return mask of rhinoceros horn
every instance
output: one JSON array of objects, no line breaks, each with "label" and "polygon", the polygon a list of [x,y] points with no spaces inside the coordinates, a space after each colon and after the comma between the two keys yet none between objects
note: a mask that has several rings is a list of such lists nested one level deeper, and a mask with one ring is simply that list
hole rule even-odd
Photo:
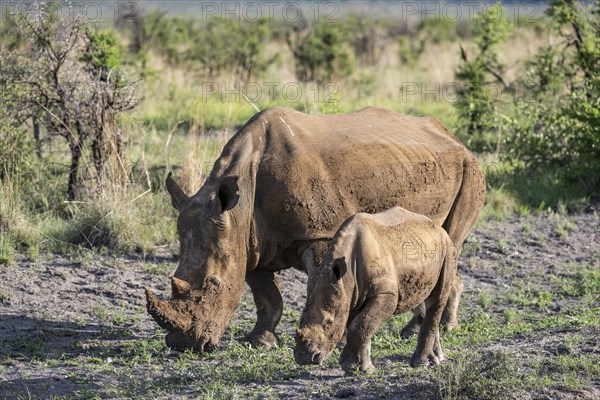
[{"label": "rhinoceros horn", "polygon": [[173,297],[176,298],[183,298],[188,294],[190,293],[191,289],[191,285],[187,282],[183,280],[173,276],[171,279],[172,293]]},{"label": "rhinoceros horn", "polygon": [[145,288],[147,304],[147,309],[149,313],[158,324],[163,328],[171,332],[186,332],[191,324],[191,319],[184,317],[175,311],[170,303],[161,300],[156,297],[149,288]]}]

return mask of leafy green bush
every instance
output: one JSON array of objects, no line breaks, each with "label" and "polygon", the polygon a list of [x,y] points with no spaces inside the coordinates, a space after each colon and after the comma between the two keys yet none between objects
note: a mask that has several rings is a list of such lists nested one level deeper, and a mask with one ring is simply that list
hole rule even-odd
[{"label": "leafy green bush", "polygon": [[352,49],[357,60],[363,65],[375,65],[381,58],[384,50],[387,44],[387,38],[380,22],[371,16],[360,15],[355,12],[351,12],[342,20],[344,35],[347,41]]},{"label": "leafy green bush", "polygon": [[486,135],[496,132],[502,122],[497,112],[499,87],[503,90],[509,87],[502,78],[504,66],[498,60],[498,46],[503,43],[512,31],[511,23],[502,15],[502,7],[498,4],[487,8],[474,19],[474,35],[476,47],[476,55],[470,60],[466,51],[461,48],[463,62],[454,73],[461,85],[457,90],[458,98],[455,104],[459,117],[460,126],[458,127],[462,134],[468,137],[471,147],[478,151],[492,149],[483,147]]},{"label": "leafy green bush", "polygon": [[506,139],[506,158],[521,160],[531,168],[559,168],[564,182],[578,180],[598,195],[597,189],[600,184],[600,72],[600,1],[596,0],[595,10],[589,13],[581,10],[576,1],[558,0],[546,11],[552,19],[554,32],[565,39],[555,47],[542,48],[528,64],[528,78],[521,85],[528,90],[515,102],[515,117],[508,128],[513,132]]},{"label": "leafy green bush", "polygon": [[324,83],[350,75],[354,68],[354,56],[344,37],[343,29],[340,25],[319,21],[309,28],[307,32],[301,33],[298,29],[294,29],[294,38],[289,31],[286,39],[294,57],[296,70],[296,76],[299,81]]},{"label": "leafy green bush", "polygon": [[425,18],[420,21],[415,28],[403,34],[398,36],[398,53],[401,63],[406,64],[413,69],[416,65],[428,44],[439,44],[457,41],[460,38],[465,38],[470,35],[470,24],[465,25],[465,21],[456,22],[444,17],[437,16],[433,18]]},{"label": "leafy green bush", "polygon": [[191,37],[192,44],[185,54],[186,59],[193,64],[199,64],[205,76],[211,78],[224,71],[234,72],[241,80],[248,81],[254,76],[259,75],[265,71],[268,66],[276,60],[276,56],[267,58],[264,53],[264,44],[270,33],[266,18],[257,21],[240,23],[228,18],[212,17],[204,24],[196,26]]},{"label": "leafy green bush", "polygon": [[84,51],[80,58],[81,61],[87,64],[91,68],[98,70],[110,71],[121,66],[121,62],[123,55],[123,47],[115,33],[108,31],[98,31],[88,30],[86,33],[87,43]]},{"label": "leafy green bush", "polygon": [[424,39],[411,38],[407,36],[398,36],[398,55],[401,63],[407,65],[412,68],[416,66],[425,48],[425,43],[426,43]]},{"label": "leafy green bush", "polygon": [[166,16],[164,12],[153,11],[143,15],[143,20],[142,29],[147,38],[147,43],[146,48],[156,51],[160,55],[164,57],[170,65],[178,65],[183,61],[182,56],[182,46],[189,43],[194,30],[194,24],[190,21],[183,18]]},{"label": "leafy green bush", "polygon": [[457,41],[459,37],[456,27],[457,27],[457,23],[447,18],[437,16],[433,18],[424,18],[419,24],[417,31],[422,33],[430,42],[437,44]]}]

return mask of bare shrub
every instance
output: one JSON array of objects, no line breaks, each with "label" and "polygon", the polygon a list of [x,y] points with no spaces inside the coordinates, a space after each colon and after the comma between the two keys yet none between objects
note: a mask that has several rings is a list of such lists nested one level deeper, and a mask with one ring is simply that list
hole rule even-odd
[{"label": "bare shrub", "polygon": [[[14,37],[22,38],[17,49],[3,50],[0,54],[0,84],[3,88],[2,100],[7,106],[7,113],[19,116],[12,121],[14,126],[20,126],[28,120],[33,120],[34,133],[39,137],[40,126],[44,128],[48,135],[64,137],[68,145],[71,158],[66,196],[71,200],[77,198],[80,182],[80,164],[87,142],[91,142],[91,151],[95,172],[96,188],[101,188],[105,180],[107,160],[114,154],[117,160],[121,159],[122,141],[121,133],[116,124],[116,115],[134,107],[140,102],[137,93],[137,82],[130,80],[120,68],[120,44],[112,33],[98,31],[82,17],[67,18],[55,15],[50,7],[42,3],[35,3],[29,12],[14,13],[11,28]],[[124,174],[120,171],[116,178],[122,178]]]}]

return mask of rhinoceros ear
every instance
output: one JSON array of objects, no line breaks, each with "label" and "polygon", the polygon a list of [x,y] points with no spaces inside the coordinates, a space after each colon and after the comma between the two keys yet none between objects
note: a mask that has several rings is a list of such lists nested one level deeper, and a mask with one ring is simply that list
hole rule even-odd
[{"label": "rhinoceros ear", "polygon": [[308,274],[309,276],[313,275],[316,271],[316,267],[314,261],[314,254],[312,250],[313,249],[307,248],[303,253],[302,259],[305,266]]},{"label": "rhinoceros ear", "polygon": [[228,176],[223,179],[219,188],[218,189],[215,197],[211,203],[211,212],[216,216],[235,207],[237,205],[239,198],[239,188],[237,183],[238,177],[236,176]]},{"label": "rhinoceros ear", "polygon": [[346,273],[347,271],[347,264],[344,256],[339,258],[335,259],[332,267],[332,271],[334,275],[335,279],[339,281]]},{"label": "rhinoceros ear", "polygon": [[181,189],[177,184],[172,178],[172,174],[170,171],[166,179],[166,187],[171,197],[173,207],[180,211],[187,202],[188,202],[189,198]]}]

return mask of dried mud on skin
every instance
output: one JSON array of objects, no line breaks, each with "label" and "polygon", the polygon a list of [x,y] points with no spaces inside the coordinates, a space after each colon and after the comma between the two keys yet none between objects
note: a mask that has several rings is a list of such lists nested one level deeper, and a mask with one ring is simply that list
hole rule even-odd
[{"label": "dried mud on skin", "polygon": [[[32,262],[20,257],[11,265],[0,265],[0,399],[61,397],[78,398],[93,394],[101,398],[190,398],[201,397],[203,392],[201,377],[195,377],[158,393],[156,382],[168,381],[173,365],[181,355],[175,352],[159,355],[149,363],[139,362],[135,367],[126,369],[111,365],[111,359],[141,346],[144,341],[162,339],[164,335],[145,310],[144,286],[152,287],[162,299],[170,296],[169,277],[177,265],[172,255],[143,261],[138,257],[115,257],[95,255],[62,256],[47,254]],[[521,280],[524,284],[551,291],[553,287],[546,276],[550,274],[574,274],[580,265],[598,266],[600,255],[600,219],[597,212],[567,216],[572,228],[565,237],[557,233],[558,216],[512,217],[502,222],[488,221],[476,227],[467,240],[459,266],[465,287],[459,311],[459,321],[475,310],[481,291],[500,299],[487,309],[487,313],[500,312],[509,304],[503,300],[510,288],[509,283]],[[294,378],[264,383],[242,380],[238,383],[248,393],[279,398],[436,398],[437,393],[426,370],[404,373],[409,368],[393,368],[390,375],[347,377],[339,368],[321,367],[301,368]],[[577,334],[582,337],[581,356],[600,362],[599,330],[558,328],[494,341],[480,346],[477,350],[506,350],[525,358],[564,353],[564,340]],[[294,312],[300,314],[304,305],[306,276],[298,270],[282,271],[282,286],[284,298],[284,316],[277,332],[293,335],[295,328],[288,316]],[[521,399],[600,399],[600,378],[596,377],[590,385],[574,391],[551,388],[526,390],[506,396]],[[237,331],[227,330],[219,351],[223,351],[232,335],[237,339],[250,330],[256,313],[247,287],[242,302],[231,322]],[[373,363],[380,371],[392,366],[407,364],[406,356],[373,358]],[[553,302],[549,314],[577,306],[579,298],[566,297]],[[193,361],[217,366],[229,362],[216,356]],[[139,388],[152,387],[153,394],[136,389],[126,390],[133,380]]]}]

